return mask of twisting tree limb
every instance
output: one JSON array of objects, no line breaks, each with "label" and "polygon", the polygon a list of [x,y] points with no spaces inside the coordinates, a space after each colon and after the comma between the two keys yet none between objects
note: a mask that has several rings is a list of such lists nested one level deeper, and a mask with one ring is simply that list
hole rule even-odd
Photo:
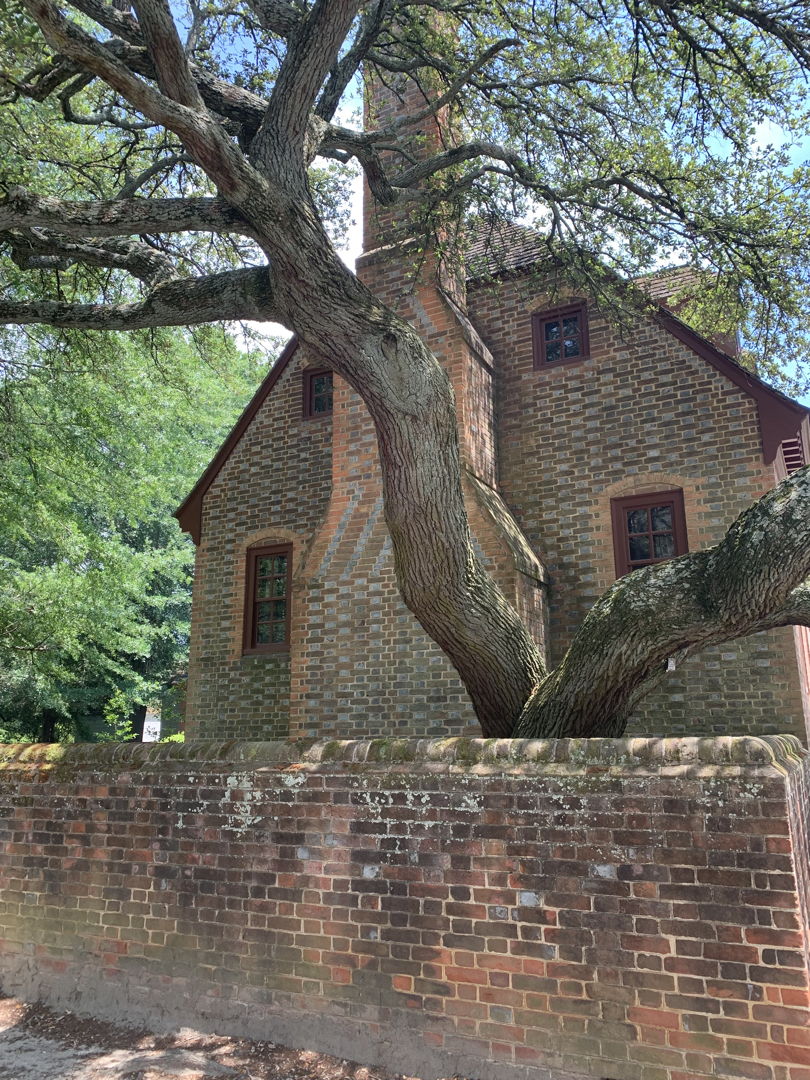
[{"label": "twisting tree limb", "polygon": [[292,179],[304,158],[304,146],[309,128],[309,114],[314,106],[323,81],[334,64],[341,45],[349,30],[360,4],[360,0],[317,0],[289,41],[264,119],[251,149],[251,158],[263,171],[268,168],[270,156],[275,159],[275,169],[281,168]]},{"label": "twisting tree limb", "polygon": [[79,262],[85,265],[123,270],[153,287],[178,276],[173,260],[148,244],[133,239],[113,238],[100,242],[66,241],[40,230],[27,230],[21,233],[0,233],[0,240],[8,243],[13,261],[22,269],[52,269],[65,270]]},{"label": "twisting tree limb", "polygon": [[282,0],[248,0],[249,5],[263,29],[274,35],[286,38],[295,32],[301,23],[301,16],[292,5]]},{"label": "twisting tree limb", "polygon": [[254,235],[251,226],[231,207],[220,198],[176,199],[140,199],[120,198],[90,202],[78,202],[37,195],[20,187],[12,187],[0,205],[0,232],[30,228],[46,228],[58,233],[75,237],[105,237],[149,233],[175,233],[193,231]]},{"label": "twisting tree limb", "polygon": [[[259,177],[218,124],[209,117],[164,95],[136,76],[105,47],[76,25],[64,18],[52,0],[24,0],[25,7],[37,23],[50,46],[65,54],[102,78],[136,108],[180,137],[192,158],[214,179],[226,197],[236,196],[240,188],[243,201],[249,205],[261,186]],[[263,196],[269,201],[269,191],[262,191]]]},{"label": "twisting tree limb", "polygon": [[155,176],[172,168],[179,163],[191,163],[190,159],[180,154],[170,154],[155,162],[136,176],[129,179],[115,195],[115,200],[119,201],[132,198],[142,186]]},{"label": "twisting tree limb", "polygon": [[340,150],[357,159],[363,169],[371,191],[377,202],[384,206],[392,205],[398,197],[388,178],[383,164],[373,140],[349,129],[330,124],[325,132],[317,152],[330,157],[333,150]]},{"label": "twisting tree limb", "polygon": [[[246,89],[216,77],[196,64],[190,63],[189,68],[207,107],[218,114],[243,126],[249,139],[256,133],[264,116],[267,103],[259,96]],[[13,79],[6,73],[0,73],[0,81],[5,81],[19,94],[35,101],[43,101],[65,83],[80,75],[84,86],[95,76],[87,74],[83,64],[59,55],[54,66],[43,67],[46,73],[32,72],[22,81]],[[114,40],[97,44],[117,58],[132,71],[147,78],[154,78],[156,73],[145,47]],[[76,85],[65,92],[70,96],[81,88],[77,80]],[[142,36],[138,30],[137,41],[142,42]]]},{"label": "twisting tree limb", "polygon": [[379,0],[376,4],[364,13],[358,32],[350,49],[333,67],[328,80],[316,107],[316,115],[327,121],[331,121],[344,92],[382,30],[391,6],[391,0]]},{"label": "twisting tree limb", "polygon": [[266,268],[249,268],[199,278],[177,279],[158,286],[142,302],[112,305],[94,304],[75,304],[52,301],[29,301],[23,302],[0,300],[0,323],[27,325],[39,323],[61,328],[92,330],[130,330],[150,327],[190,325],[218,321],[246,320],[281,321],[285,313],[277,307],[273,298]]},{"label": "twisting tree limb", "polygon": [[593,607],[559,667],[542,681],[526,705],[515,730],[515,737],[621,736],[629,708],[659,682],[669,657],[676,655],[685,658],[709,646],[792,623],[810,624],[810,484],[810,465],[790,476],[741,515],[717,546],[638,570],[619,579]]},{"label": "twisting tree limb", "polygon": [[164,0],[134,0],[134,5],[149,54],[155,67],[158,84],[163,94],[187,108],[205,113],[206,109],[198,88],[191,74],[186,54],[167,4]]},{"label": "twisting tree limb", "polygon": [[101,26],[123,40],[137,46],[143,46],[145,42],[136,18],[128,12],[124,13],[102,0],[70,0],[72,6],[95,21]]},{"label": "twisting tree limb", "polygon": [[421,122],[431,116],[435,116],[455,99],[464,87],[468,85],[474,74],[505,48],[520,45],[520,40],[516,38],[508,38],[495,43],[486,50],[461,73],[453,82],[444,94],[421,110],[411,114],[404,114],[396,118],[395,122],[386,129],[382,129],[379,134],[383,135],[394,134],[400,129]]}]

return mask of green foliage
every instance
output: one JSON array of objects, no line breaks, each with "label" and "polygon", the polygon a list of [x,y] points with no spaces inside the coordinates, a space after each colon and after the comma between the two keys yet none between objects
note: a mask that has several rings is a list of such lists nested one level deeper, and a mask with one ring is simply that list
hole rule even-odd
[{"label": "green foliage", "polygon": [[171,679],[186,666],[194,547],[170,515],[193,485],[266,370],[263,356],[242,353],[221,329],[208,328],[201,332],[130,335],[3,331],[1,344],[0,425],[0,739],[37,739],[43,713],[55,713],[60,738],[127,738],[135,707],[159,702]]}]

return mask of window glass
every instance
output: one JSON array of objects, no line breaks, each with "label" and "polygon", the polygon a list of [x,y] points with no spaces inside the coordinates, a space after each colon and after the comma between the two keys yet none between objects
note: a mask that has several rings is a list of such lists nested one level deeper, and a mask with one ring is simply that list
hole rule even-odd
[{"label": "window glass", "polygon": [[533,320],[533,326],[535,357],[535,366],[555,363],[587,356],[587,341],[585,315],[583,307],[544,317],[536,315]]},{"label": "window glass", "polygon": [[629,508],[625,511],[626,531],[626,543],[629,556],[630,568],[675,556],[676,552],[676,540],[674,532],[673,504]]},{"label": "window glass", "polygon": [[253,648],[264,645],[283,645],[288,642],[288,623],[289,607],[288,600],[289,582],[288,578],[289,564],[288,553],[273,553],[254,556],[252,575],[253,582],[250,609],[247,613],[246,646]]},{"label": "window glass", "polygon": [[308,374],[304,377],[308,379],[306,401],[306,412],[310,416],[324,415],[333,412],[333,372],[322,372],[314,374]]},{"label": "window glass", "polygon": [[646,560],[650,558],[650,544],[649,537],[645,536],[631,536],[629,540],[630,557],[633,562],[641,560]]},{"label": "window glass", "polygon": [[675,547],[674,536],[670,533],[664,533],[653,537],[654,558],[665,559],[675,556]]},{"label": "window glass", "polygon": [[628,533],[632,534],[637,533],[646,533],[648,530],[648,518],[646,510],[632,510],[627,513],[627,521]]},{"label": "window glass", "polygon": [[651,508],[652,532],[671,531],[673,526],[672,519],[672,507],[657,507]]}]

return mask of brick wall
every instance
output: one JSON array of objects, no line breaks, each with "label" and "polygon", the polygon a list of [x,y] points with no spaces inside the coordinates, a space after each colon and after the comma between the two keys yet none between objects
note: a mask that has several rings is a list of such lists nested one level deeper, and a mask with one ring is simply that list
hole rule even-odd
[{"label": "brick wall", "polygon": [[300,347],[203,499],[201,540],[196,556],[186,723],[189,738],[284,738],[289,732],[290,655],[281,653],[242,655],[247,555],[249,548],[279,542],[293,544],[293,609],[301,608],[301,573],[307,552],[326,513],[331,491],[331,418],[303,419],[303,369],[308,360]]},{"label": "brick wall", "polygon": [[619,1080],[692,1080],[709,1075],[754,1080],[807,1080],[810,1063],[810,1004],[805,946],[808,912],[808,760],[794,739],[721,739],[560,741],[386,740],[346,743],[238,743],[0,748],[0,971],[3,991],[96,1015],[161,1028],[185,1024],[323,1050],[427,1078],[460,1074],[487,1080],[591,1075]]},{"label": "brick wall", "polygon": [[[538,283],[531,276],[514,276],[494,288],[468,284],[469,315],[498,361],[497,410],[501,484],[505,499],[552,576],[550,642],[552,663],[558,663],[594,602],[615,579],[609,499],[637,492],[683,488],[690,551],[715,544],[740,512],[774,485],[773,468],[764,466],[755,401],[669,333],[648,320],[621,339],[618,331],[592,311],[590,315],[591,360],[534,372],[532,364],[531,313],[544,307]],[[805,740],[805,724],[793,632],[788,629],[733,642],[689,661],[635,711],[628,733],[701,735],[790,732]]]},{"label": "brick wall", "polygon": [[382,489],[374,426],[363,403],[345,382],[335,378],[332,495],[328,514],[311,549],[293,612],[292,651],[291,736],[358,737],[391,734],[456,734],[476,719],[454,667],[402,603],[396,583],[389,534],[382,514]]}]

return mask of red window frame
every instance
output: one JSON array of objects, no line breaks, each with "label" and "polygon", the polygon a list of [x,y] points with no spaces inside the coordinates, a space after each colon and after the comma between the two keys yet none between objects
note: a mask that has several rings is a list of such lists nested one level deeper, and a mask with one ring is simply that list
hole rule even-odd
[{"label": "red window frame", "polygon": [[[243,652],[249,653],[289,651],[290,645],[292,552],[292,544],[283,544],[250,549],[247,556],[246,591]],[[258,638],[258,620],[260,603],[272,603],[273,599],[285,599],[285,619],[272,619],[268,626],[284,624],[284,640],[280,642],[269,642],[259,643]],[[258,597],[258,589],[261,582],[267,580],[280,579],[282,574],[260,575],[260,560],[281,555],[286,556],[286,576],[284,596],[269,597],[265,600]]]},{"label": "red window frame", "polygon": [[[587,308],[584,302],[535,313],[532,316],[532,332],[534,369],[556,368],[571,363],[578,363],[590,358],[590,350],[588,329]],[[547,356],[548,346],[553,342],[546,339],[545,326],[557,321],[560,336],[553,341],[563,342],[563,320],[574,316],[578,319],[578,327],[579,355],[563,357],[549,360]]]},{"label": "red window frame", "polygon": [[[666,491],[632,495],[611,500],[611,508],[616,576],[620,577],[641,566],[654,565],[688,552],[688,544],[683,492],[680,488]],[[649,513],[651,509],[664,506],[672,506],[672,531],[675,549],[674,555],[657,558],[653,557],[644,560],[631,558],[630,539],[627,522],[627,512],[634,510],[646,510],[648,514],[648,529],[646,533],[639,533],[631,535],[648,535],[651,541],[650,550],[653,551],[652,538],[655,534],[652,528],[652,521]]]},{"label": "red window frame", "polygon": [[315,419],[332,415],[333,409],[332,407],[316,412],[314,408],[315,403],[314,382],[316,378],[324,376],[334,377],[331,369],[322,369],[312,370],[306,369],[304,373],[303,382],[303,415],[305,419]]}]

